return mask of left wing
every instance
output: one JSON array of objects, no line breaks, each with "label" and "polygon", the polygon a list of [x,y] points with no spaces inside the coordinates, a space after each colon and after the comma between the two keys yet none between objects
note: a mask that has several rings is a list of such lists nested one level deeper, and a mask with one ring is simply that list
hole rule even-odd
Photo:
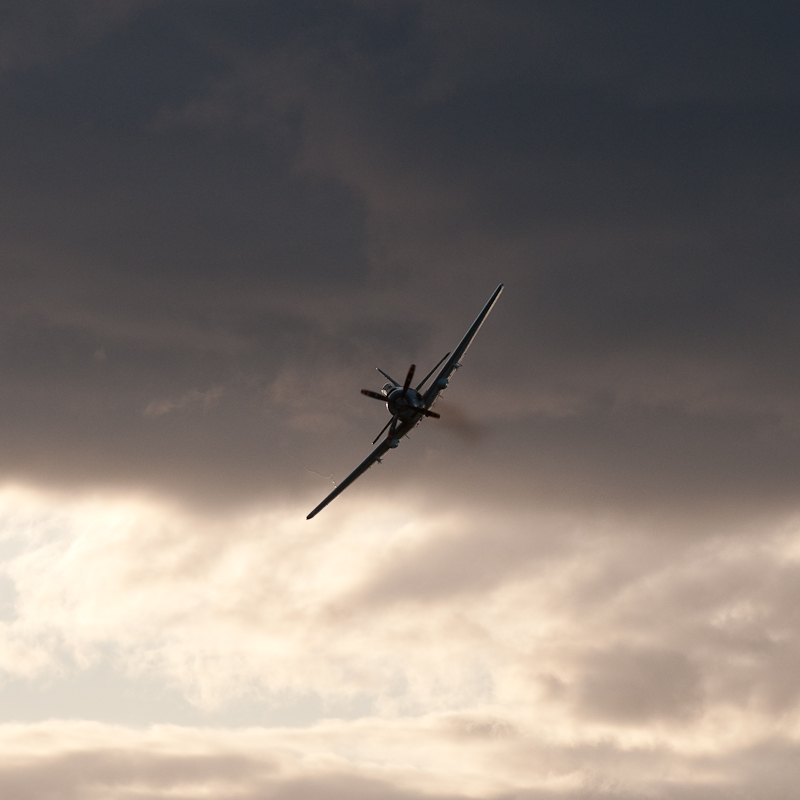
[{"label": "left wing", "polygon": [[382,441],[358,467],[352,472],[318,505],[307,516],[307,520],[312,518],[367,470],[371,465],[377,461],[392,447],[391,440],[387,438]]}]

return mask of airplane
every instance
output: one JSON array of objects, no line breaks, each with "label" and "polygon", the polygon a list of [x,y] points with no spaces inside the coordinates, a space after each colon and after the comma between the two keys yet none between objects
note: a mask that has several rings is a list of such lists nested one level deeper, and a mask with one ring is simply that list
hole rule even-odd
[{"label": "airplane", "polygon": [[[365,389],[360,390],[363,395],[385,402],[392,416],[373,442],[374,446],[388,428],[387,436],[331,493],[306,516],[310,520],[367,470],[374,463],[379,461],[389,450],[397,447],[402,439],[425,417],[440,418],[438,413],[431,411],[431,407],[443,390],[447,387],[454,372],[461,366],[460,361],[503,290],[504,285],[500,283],[476,319],[454,351],[446,354],[415,388],[410,388],[417,367],[412,363],[402,385],[378,367],[379,372],[389,381],[383,388],[380,393]],[[422,393],[422,387],[441,365],[441,369],[427,390]]]}]

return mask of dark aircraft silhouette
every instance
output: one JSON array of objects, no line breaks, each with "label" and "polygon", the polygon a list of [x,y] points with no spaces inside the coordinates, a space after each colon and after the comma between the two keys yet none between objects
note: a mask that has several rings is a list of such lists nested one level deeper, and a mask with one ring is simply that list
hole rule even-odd
[{"label": "dark aircraft silhouette", "polygon": [[[446,388],[453,373],[461,366],[460,361],[503,289],[504,284],[500,284],[452,354],[448,352],[415,388],[410,388],[416,368],[412,363],[402,386],[382,370],[377,369],[389,381],[380,393],[363,389],[362,394],[385,402],[392,416],[373,442],[377,442],[388,428],[387,436],[357,468],[308,514],[307,519],[312,518],[369,468],[373,463],[378,462],[387,451],[398,446],[402,437],[407,435],[424,417],[440,418],[440,414],[431,411],[431,407],[442,391]],[[422,387],[444,361],[445,363],[428,389],[421,394]]]}]

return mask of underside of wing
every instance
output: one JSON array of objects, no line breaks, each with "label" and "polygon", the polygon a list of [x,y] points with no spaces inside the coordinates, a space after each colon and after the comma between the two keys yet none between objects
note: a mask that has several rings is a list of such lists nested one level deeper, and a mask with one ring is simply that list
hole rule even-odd
[{"label": "underside of wing", "polygon": [[393,446],[389,439],[386,439],[374,449],[367,458],[363,461],[319,504],[307,515],[307,519],[311,519],[333,500],[368,469],[371,465],[377,461]]}]

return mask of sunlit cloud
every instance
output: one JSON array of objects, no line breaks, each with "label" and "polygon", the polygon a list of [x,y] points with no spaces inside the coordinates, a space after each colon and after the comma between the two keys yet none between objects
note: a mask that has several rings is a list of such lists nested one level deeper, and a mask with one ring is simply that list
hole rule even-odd
[{"label": "sunlit cloud", "polygon": [[332,508],[323,524],[306,523],[299,508],[251,510],[232,518],[202,518],[144,497],[94,496],[78,500],[7,487],[0,498],[5,543],[16,549],[3,568],[14,589],[14,616],[3,627],[2,667],[7,676],[28,677],[85,669],[113,655],[115,667],[131,678],[146,676],[174,687],[199,708],[216,709],[245,696],[267,704],[314,693],[331,709],[359,698],[361,713],[396,719],[427,713],[485,713],[524,729],[538,729],[544,719],[550,737],[672,743],[711,741],[750,746],[768,731],[792,731],[800,697],[795,632],[796,556],[798,532],[788,521],[754,539],[744,534],[658,541],[659,533],[565,515],[512,515],[490,520],[390,503]]},{"label": "sunlit cloud", "polygon": [[769,772],[757,768],[763,753],[758,747],[708,748],[692,752],[655,742],[621,744],[607,738],[560,740],[543,731],[522,730],[485,714],[474,716],[429,716],[393,721],[374,719],[353,722],[330,720],[307,729],[188,729],[175,726],[157,726],[144,730],[86,722],[47,722],[32,726],[0,726],[0,740],[4,755],[0,768],[3,785],[20,797],[37,797],[54,788],[81,799],[103,796],[134,797],[145,791],[155,796],[203,797],[212,792],[242,798],[349,797],[385,797],[412,800],[427,798],[489,798],[512,794],[548,798],[565,797],[589,800],[600,795],[685,798],[730,796],[731,790],[754,791],[767,800],[787,797],[781,787],[797,778],[798,739],[784,738],[770,760]]}]

